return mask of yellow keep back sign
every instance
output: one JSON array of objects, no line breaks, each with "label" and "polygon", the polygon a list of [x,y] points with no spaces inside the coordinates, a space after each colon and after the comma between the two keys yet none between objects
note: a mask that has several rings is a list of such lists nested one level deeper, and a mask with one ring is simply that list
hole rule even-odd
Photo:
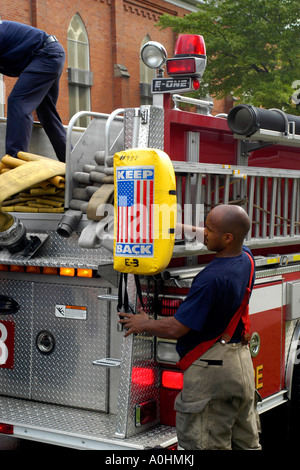
[{"label": "yellow keep back sign", "polygon": [[114,203],[115,207],[114,240],[114,268],[121,272],[139,274],[155,274],[161,272],[169,263],[173,252],[175,237],[176,215],[176,181],[172,162],[166,153],[157,149],[142,149],[138,148],[116,153],[114,157]]}]

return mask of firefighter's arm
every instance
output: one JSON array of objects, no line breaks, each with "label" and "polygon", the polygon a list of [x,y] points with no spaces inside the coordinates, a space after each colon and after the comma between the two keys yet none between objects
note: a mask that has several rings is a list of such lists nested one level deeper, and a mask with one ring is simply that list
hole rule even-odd
[{"label": "firefighter's arm", "polygon": [[177,222],[175,235],[177,239],[182,239],[180,238],[188,237],[192,239],[194,238],[199,242],[203,243],[204,237],[204,227],[198,227]]},{"label": "firefighter's arm", "polygon": [[182,336],[187,333],[190,329],[181,323],[173,317],[169,317],[157,320],[149,319],[147,314],[142,310],[136,315],[128,313],[118,313],[123,318],[118,321],[122,323],[127,330],[124,336],[128,336],[134,333],[141,333],[146,332],[154,336],[158,336],[164,338],[176,339]]}]

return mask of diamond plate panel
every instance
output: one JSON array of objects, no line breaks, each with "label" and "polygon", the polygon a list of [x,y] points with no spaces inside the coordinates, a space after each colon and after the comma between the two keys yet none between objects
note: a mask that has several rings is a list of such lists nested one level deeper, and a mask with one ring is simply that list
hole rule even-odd
[{"label": "diamond plate panel", "polygon": [[149,133],[148,146],[151,148],[155,148],[159,149],[164,150],[164,112],[162,108],[152,106],[150,109],[150,114]]},{"label": "diamond plate panel", "polygon": [[134,118],[135,114],[135,109],[131,108],[129,108],[125,110],[124,119],[124,145],[125,149],[128,149],[133,147],[134,134],[135,122]]},{"label": "diamond plate panel", "polygon": [[[56,267],[65,266],[77,268],[83,267],[89,269],[97,269],[99,265],[103,264],[112,263],[113,258],[111,253],[109,251],[102,247],[95,249],[89,249],[81,248],[78,244],[78,234],[74,233],[67,239],[60,237],[54,230],[48,233],[48,238],[36,252],[33,257],[29,258],[17,253],[12,255],[7,252],[7,250],[3,250],[0,253],[0,263],[9,264]],[[33,234],[39,236],[38,231]],[[28,232],[28,237],[33,233]],[[41,233],[41,236],[44,237],[45,233]]]},{"label": "diamond plate panel", "polygon": [[[155,342],[153,337],[148,335],[132,335],[123,339],[122,362],[120,372],[120,380],[118,400],[118,415],[116,425],[116,436],[126,438],[136,435],[155,425],[159,420],[159,391],[160,369],[158,364],[155,359]],[[153,400],[156,402],[157,410],[156,420],[141,426],[135,426],[135,410],[136,405],[148,400]],[[146,296],[144,297],[146,313],[151,313],[152,307],[152,301],[154,290],[154,286],[149,284],[146,289]],[[135,289],[134,276],[130,274],[128,277],[128,295],[131,303],[135,305]]]},{"label": "diamond plate panel", "polygon": [[[108,309],[106,301],[100,301],[97,296],[103,293],[107,293],[106,289],[60,285],[43,284],[37,288],[34,299],[33,328],[33,339],[34,343],[39,332],[46,330],[53,335],[55,342],[54,350],[49,354],[43,354],[37,348],[33,347],[32,399],[51,403],[62,404],[84,408],[106,411],[108,404],[108,377],[106,369],[93,365],[93,361],[102,357],[106,357],[108,353]],[[87,309],[86,319],[60,318],[55,316],[55,305],[65,305],[83,307]]]},{"label": "diamond plate panel", "polygon": [[118,449],[120,445],[124,444],[124,448],[141,449],[158,446],[170,445],[177,441],[175,428],[163,425],[155,427],[131,438],[124,440],[116,439],[114,433],[116,416],[88,410],[83,410],[67,407],[34,402],[5,397],[0,397],[0,421],[6,422],[28,427],[39,430],[47,430],[60,433],[64,436],[77,436],[81,438],[83,449],[85,446],[85,440],[90,439],[95,440],[99,445],[103,444],[102,448],[113,449]]},{"label": "diamond plate panel", "polygon": [[31,336],[32,314],[33,283],[29,282],[22,282],[11,280],[6,280],[0,279],[0,290],[1,294],[12,298],[18,302],[20,308],[15,314],[5,315],[0,315],[0,321],[9,321],[15,323],[14,342],[14,365],[13,369],[0,368],[0,393],[5,395],[23,398],[30,398],[31,364]]},{"label": "diamond plate panel", "polygon": [[164,112],[162,108],[151,106],[142,106],[138,109],[126,109],[124,125],[124,135],[125,149],[136,147],[140,147],[164,149]]},{"label": "diamond plate panel", "polygon": [[[15,323],[14,352],[14,366],[11,370],[0,366],[0,393],[8,396],[31,399],[52,403],[103,411],[107,411],[108,405],[108,373],[106,369],[93,365],[94,360],[108,356],[109,340],[109,307],[106,301],[98,299],[98,295],[107,293],[107,289],[103,288],[78,286],[10,280],[0,279],[1,294],[11,297],[18,302],[20,308],[15,314],[5,315],[0,315],[0,321],[9,321]],[[66,305],[86,308],[86,319],[68,318],[59,318],[55,316],[55,305]],[[42,330],[46,330],[54,336],[55,348],[50,354],[44,354],[39,351],[36,345],[36,337]]]},{"label": "diamond plate panel", "polygon": [[287,367],[288,363],[289,353],[290,352],[291,344],[296,327],[299,321],[297,320],[292,320],[294,321],[285,322],[285,364]]}]

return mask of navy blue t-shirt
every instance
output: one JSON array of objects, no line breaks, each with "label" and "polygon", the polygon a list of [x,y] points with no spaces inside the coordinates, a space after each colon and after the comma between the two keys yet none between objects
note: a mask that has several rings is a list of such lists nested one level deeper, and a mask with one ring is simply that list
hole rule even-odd
[{"label": "navy blue t-shirt", "polygon": [[[244,252],[235,257],[217,257],[198,274],[194,279],[188,295],[175,314],[175,318],[181,323],[191,329],[188,333],[177,340],[177,351],[180,357],[182,357],[196,346],[202,342],[217,337],[224,332],[232,317],[238,309],[243,299],[250,278],[251,264],[248,256],[244,251],[248,252],[252,257],[251,251],[247,247],[243,247]],[[232,341],[240,341],[243,328],[241,320],[232,338]],[[253,280],[252,287],[254,282],[254,276]]]},{"label": "navy blue t-shirt", "polygon": [[25,68],[31,62],[34,52],[41,48],[46,37],[46,33],[34,27],[19,23],[8,21],[0,21],[0,73],[9,76],[17,77]]}]

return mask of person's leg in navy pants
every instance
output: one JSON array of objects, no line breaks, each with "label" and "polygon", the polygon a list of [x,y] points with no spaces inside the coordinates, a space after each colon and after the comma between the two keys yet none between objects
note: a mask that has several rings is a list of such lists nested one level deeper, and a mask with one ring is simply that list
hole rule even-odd
[{"label": "person's leg in navy pants", "polygon": [[61,45],[57,41],[47,45],[35,53],[31,62],[20,75],[8,99],[7,121],[6,144],[6,153],[16,158],[18,151],[28,151],[33,122],[32,113],[35,109],[39,119],[55,150],[57,157],[60,161],[65,161],[65,151],[66,133],[56,108],[59,90],[59,81],[63,68],[65,57],[65,53]]}]

